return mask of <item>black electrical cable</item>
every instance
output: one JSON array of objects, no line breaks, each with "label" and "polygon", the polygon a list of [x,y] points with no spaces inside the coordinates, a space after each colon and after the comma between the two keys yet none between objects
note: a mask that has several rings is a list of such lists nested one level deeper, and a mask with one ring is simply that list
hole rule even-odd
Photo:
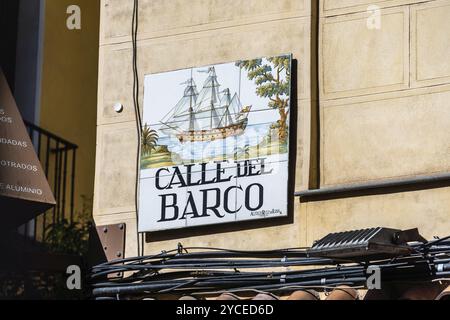
[{"label": "black electrical cable", "polygon": [[450,240],[450,236],[448,236],[446,237],[434,240],[424,244],[421,246],[422,248],[426,247],[429,248],[437,244],[445,242],[448,240]]},{"label": "black electrical cable", "polygon": [[[270,255],[272,259],[267,259],[267,254],[261,255],[261,252],[248,253],[245,257],[240,253],[231,254],[233,252],[224,251],[220,252],[177,254],[168,254],[166,253],[148,257],[142,257],[136,262],[136,258],[121,260],[107,264],[103,264],[93,268],[94,275],[98,275],[98,272],[115,272],[116,270],[125,268],[131,271],[136,270],[156,270],[172,268],[174,269],[199,268],[215,268],[222,267],[227,268],[238,267],[242,268],[286,266],[292,265],[297,266],[322,265],[335,265],[336,261],[329,259],[306,257],[304,252],[298,252],[294,255],[287,255],[285,251],[274,252]],[[415,261],[423,256],[420,255],[412,255],[400,258],[403,264],[399,264],[399,258],[393,260],[389,260],[389,265],[397,265],[395,266],[407,265],[407,261]],[[238,260],[228,260],[223,258],[241,258]],[[254,260],[256,256],[259,260]],[[177,252],[176,249],[171,252]],[[150,260],[160,259],[155,261]]]},{"label": "black electrical cable", "polygon": [[[264,292],[292,292],[293,288],[307,287],[322,288],[334,287],[345,284],[355,287],[365,287],[367,278],[367,268],[371,266],[380,268],[384,282],[399,281],[433,281],[448,274],[450,251],[447,241],[443,238],[440,242],[430,241],[426,245],[410,244],[414,252],[408,255],[371,261],[346,263],[329,259],[308,257],[306,250],[300,249],[261,251],[241,251],[212,248],[183,248],[180,244],[177,249],[151,256],[127,259],[97,266],[92,269],[93,293],[94,298],[122,297],[140,299],[144,295],[149,297],[161,294],[191,295],[205,295],[210,293],[259,291]],[[125,278],[108,280],[107,276],[113,275],[119,271],[131,274]],[[309,269],[303,267],[320,265],[327,267]],[[298,270],[282,270],[281,267],[301,268]]]},{"label": "black electrical cable", "polygon": [[[132,18],[132,28],[131,32],[132,36],[132,50],[133,86],[133,101],[135,113],[138,141],[136,163],[135,199],[136,223],[138,226],[139,220],[139,199],[138,194],[139,190],[140,160],[142,130],[143,128],[139,100],[139,90],[140,86],[139,79],[139,74],[137,58],[137,40],[139,21],[139,0],[134,0]],[[143,237],[137,229],[137,244],[138,256],[143,256]]]},{"label": "black electrical cable", "polygon": [[138,129],[140,133],[142,131],[143,125],[140,111],[139,96],[139,87],[140,89],[139,79],[137,53],[137,40],[139,24],[139,0],[134,0],[133,12],[132,27],[133,56],[133,63],[134,83],[133,88],[134,100],[136,111],[136,118],[138,125]]},{"label": "black electrical cable", "polygon": [[[111,273],[137,271],[147,271],[152,270],[160,271],[164,269],[178,270],[193,269],[200,269],[205,270],[217,268],[217,269],[238,267],[240,269],[271,268],[275,268],[291,266],[302,266],[302,264],[271,264],[266,262],[262,262],[258,265],[248,266],[249,265],[235,263],[234,265],[221,266],[215,266],[210,264],[204,263],[197,266],[190,266],[190,265],[175,267],[168,265],[140,265],[125,267],[121,267],[119,266],[106,271],[100,271],[95,274],[94,278],[102,277]],[[323,269],[319,269],[318,271],[312,270],[305,272],[292,271],[288,272],[271,273],[271,277],[275,277],[278,275],[293,275],[294,277],[299,274],[301,275],[305,274],[309,277],[325,272],[329,274],[342,274],[346,272],[352,272],[356,270],[364,270],[364,267],[360,266],[352,266],[348,267],[333,268]],[[415,266],[407,262],[401,262],[403,263],[387,264],[379,264],[378,267],[384,269],[413,267]],[[247,272],[245,273],[231,273],[226,277],[233,278],[237,277],[240,278],[248,276],[256,276],[267,275],[267,273],[251,273]],[[187,276],[192,276],[196,274],[179,273],[178,280],[182,275]],[[154,274],[153,281],[159,281],[158,273],[151,273]],[[140,280],[131,277],[128,280]],[[312,261],[309,265],[315,265]],[[203,276],[205,281],[208,277]],[[212,275],[209,272],[207,276]]]},{"label": "black electrical cable", "polygon": [[[308,256],[305,250],[306,248],[297,248],[278,250],[254,251],[245,251],[233,250],[218,248],[192,247],[188,247],[183,249],[188,251],[201,250],[210,250],[207,252],[193,252],[180,254],[180,250],[176,249],[159,253],[160,254],[114,260],[110,262],[106,262],[98,265],[94,268],[105,267],[118,264],[130,263],[134,261],[140,263],[143,261],[158,259],[173,259],[190,257],[191,258],[199,258],[203,259],[207,258],[234,257],[240,256],[257,258],[270,257],[276,257],[280,256],[285,257],[300,257],[307,258]],[[332,262],[332,259],[315,258],[319,260]]]}]

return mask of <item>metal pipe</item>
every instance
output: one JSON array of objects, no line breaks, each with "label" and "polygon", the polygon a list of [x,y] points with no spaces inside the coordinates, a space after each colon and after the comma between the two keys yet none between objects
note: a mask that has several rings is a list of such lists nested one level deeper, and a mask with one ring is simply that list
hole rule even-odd
[{"label": "metal pipe", "polygon": [[395,179],[385,181],[364,183],[360,184],[344,185],[333,187],[302,191],[294,193],[294,196],[303,198],[307,198],[325,196],[334,196],[345,193],[359,192],[398,187],[404,187],[422,184],[429,184],[443,182],[450,182],[450,173],[443,173],[434,175],[420,176],[411,178]]},{"label": "metal pipe", "polygon": [[58,201],[57,200],[58,209],[57,207],[57,212],[58,222],[60,222],[63,220],[62,211],[62,196],[61,198],[62,192],[62,166],[62,162],[63,154],[62,150],[64,150],[64,147],[60,149],[58,147],[55,152],[57,153],[58,168],[57,173],[58,187],[56,196]]},{"label": "metal pipe", "polygon": [[58,174],[59,154],[57,151],[59,148],[59,142],[57,139],[56,144],[55,160],[54,175],[54,194],[57,201],[55,206],[53,210],[53,224],[56,224],[56,222],[59,222],[58,217],[59,200],[58,195],[58,191],[59,187],[58,182]]},{"label": "metal pipe", "polygon": [[62,158],[64,159],[63,162],[63,181],[62,200],[62,216],[64,220],[66,217],[66,196],[67,190],[66,186],[67,180],[67,174],[68,158],[67,160],[68,154],[68,150],[65,148],[63,152],[64,157]]},{"label": "metal pipe", "polygon": [[75,179],[76,159],[76,150],[78,149],[73,149],[72,152],[72,164],[71,183],[70,203],[70,222],[72,223],[74,219],[74,212],[75,192]]}]

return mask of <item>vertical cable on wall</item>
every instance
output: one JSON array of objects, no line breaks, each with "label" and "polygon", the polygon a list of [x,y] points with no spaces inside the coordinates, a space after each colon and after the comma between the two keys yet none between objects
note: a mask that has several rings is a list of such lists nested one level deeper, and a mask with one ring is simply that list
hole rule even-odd
[{"label": "vertical cable on wall", "polygon": [[[139,0],[134,0],[133,10],[132,25],[132,53],[133,59],[132,63],[133,73],[133,101],[135,112],[138,141],[136,163],[136,171],[135,194],[135,200],[136,220],[137,226],[139,221],[139,199],[138,194],[139,190],[140,158],[140,153],[142,130],[142,120],[140,111],[139,98],[139,87],[140,89],[139,78],[138,66],[137,57],[137,40],[139,21]],[[138,256],[143,256],[143,234],[140,234],[138,229],[137,231],[137,242]]]}]

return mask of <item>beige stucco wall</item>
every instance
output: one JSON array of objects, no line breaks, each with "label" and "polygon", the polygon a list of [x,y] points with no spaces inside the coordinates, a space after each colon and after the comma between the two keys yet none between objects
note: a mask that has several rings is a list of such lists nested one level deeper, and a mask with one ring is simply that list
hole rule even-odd
[{"label": "beige stucco wall", "polygon": [[[140,79],[146,74],[183,68],[291,52],[298,61],[298,108],[296,161],[295,190],[300,191],[314,187],[319,165],[321,186],[325,187],[447,171],[450,165],[449,128],[450,110],[446,105],[450,95],[450,51],[449,38],[445,31],[449,28],[450,0],[423,1],[325,0],[320,2],[307,0],[192,0],[141,0],[139,41],[138,46]],[[279,222],[261,222],[239,226],[213,227],[146,235],[145,253],[173,249],[179,241],[185,245],[226,247],[236,249],[261,249],[303,246],[330,232],[377,226],[405,228],[419,226],[426,236],[447,234],[450,230],[449,212],[450,190],[446,188],[433,189],[309,202],[293,200],[293,218]],[[131,35],[131,1],[103,0],[101,10],[100,57],[96,175],[94,207],[95,220],[98,225],[127,222],[127,256],[137,255],[137,244],[134,194],[137,141],[132,100]],[[382,22],[380,30],[368,30],[367,25],[367,5],[380,5]],[[121,114],[114,113],[113,104],[120,101],[125,107]],[[320,123],[320,144],[314,134]],[[318,31],[314,20],[320,14]],[[315,58],[319,58],[319,67],[316,71]],[[315,45],[316,39],[320,45],[317,54]],[[319,105],[320,121],[315,116]],[[320,148],[320,163],[316,163],[318,152]],[[141,104],[143,90],[141,81]]]},{"label": "beige stucco wall", "polygon": [[[386,1],[346,0],[321,0],[320,13],[320,52],[319,59],[321,132],[320,149],[321,186],[326,187],[411,177],[448,172],[450,167],[450,110],[448,101],[450,97],[450,38],[446,32],[450,26],[450,0],[427,1],[399,0]],[[399,228],[419,227],[422,233],[428,237],[450,234],[450,213],[448,204],[450,193],[448,187],[407,192],[401,192],[306,203],[307,241],[310,242],[334,230],[375,226],[387,226]],[[378,5],[381,10],[381,29],[367,28],[367,19],[373,14],[367,12],[368,5]]]}]

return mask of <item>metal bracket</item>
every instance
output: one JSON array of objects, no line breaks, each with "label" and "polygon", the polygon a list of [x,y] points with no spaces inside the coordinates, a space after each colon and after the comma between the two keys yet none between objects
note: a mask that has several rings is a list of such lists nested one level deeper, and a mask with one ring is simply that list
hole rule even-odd
[{"label": "metal bracket", "polygon": [[397,232],[394,236],[394,243],[401,245],[407,244],[409,242],[414,242],[414,241],[426,243],[427,241],[425,238],[420,235],[419,231],[416,227],[415,229],[413,229]]},{"label": "metal bracket", "polygon": [[98,236],[102,246],[105,255],[108,262],[124,258],[125,252],[126,224],[122,223],[123,224],[119,224],[100,226],[96,226]]}]

